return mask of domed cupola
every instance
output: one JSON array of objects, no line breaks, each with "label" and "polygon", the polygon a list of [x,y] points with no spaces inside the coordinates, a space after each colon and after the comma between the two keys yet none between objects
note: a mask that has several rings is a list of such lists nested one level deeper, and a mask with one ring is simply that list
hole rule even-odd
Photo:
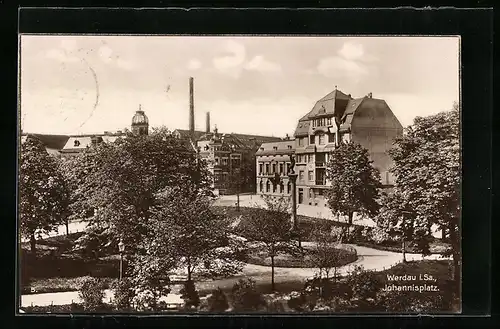
[{"label": "domed cupola", "polygon": [[146,113],[141,109],[141,105],[139,105],[139,109],[135,114],[132,119],[131,129],[134,134],[137,135],[148,135],[149,123],[148,117],[144,114]]}]

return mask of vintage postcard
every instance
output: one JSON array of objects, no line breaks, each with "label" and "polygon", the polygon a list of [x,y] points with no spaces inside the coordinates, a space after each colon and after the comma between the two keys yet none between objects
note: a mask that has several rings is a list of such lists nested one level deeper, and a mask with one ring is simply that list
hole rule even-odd
[{"label": "vintage postcard", "polygon": [[115,313],[208,314],[288,313],[335,314],[361,313],[436,314],[461,312],[461,257],[460,38],[456,36],[230,36],[62,35],[21,34],[19,38],[20,77],[18,221],[19,261],[19,310],[23,313]]}]

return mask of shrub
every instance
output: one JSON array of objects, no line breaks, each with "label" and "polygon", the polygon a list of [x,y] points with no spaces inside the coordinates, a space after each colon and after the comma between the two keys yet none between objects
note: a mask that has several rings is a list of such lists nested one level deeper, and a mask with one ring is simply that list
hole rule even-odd
[{"label": "shrub", "polygon": [[184,287],[180,290],[181,296],[181,297],[184,301],[184,306],[186,309],[190,309],[198,307],[200,303],[200,300],[199,295],[195,287],[194,281],[190,280],[189,280],[185,282]]},{"label": "shrub", "polygon": [[271,299],[267,304],[267,311],[271,313],[283,313],[285,310],[284,306],[281,300]]},{"label": "shrub", "polygon": [[376,273],[371,271],[364,270],[362,266],[355,266],[354,270],[350,274],[347,279],[347,284],[351,287],[352,291],[352,297],[362,300],[366,300],[370,298],[375,298],[377,293],[381,286],[381,284]]},{"label": "shrub", "polygon": [[121,280],[114,282],[112,288],[114,292],[114,305],[117,310],[130,310],[133,297],[134,297],[134,292],[133,287],[131,281],[127,278],[123,278]]},{"label": "shrub", "polygon": [[371,231],[370,237],[371,241],[372,241],[377,244],[381,244],[386,243],[391,241],[391,237],[390,236],[386,231],[381,228],[377,227],[374,227]]},{"label": "shrub", "polygon": [[82,299],[84,308],[87,311],[97,311],[103,308],[104,289],[104,285],[100,279],[96,278],[88,277],[83,283],[80,289],[79,293],[79,297]]},{"label": "shrub", "polygon": [[263,309],[266,305],[265,301],[262,294],[258,292],[256,288],[255,281],[250,278],[245,279],[241,279],[235,283],[232,289],[232,295],[233,309],[236,311],[258,311]]},{"label": "shrub", "polygon": [[289,308],[296,311],[301,312],[305,310],[306,299],[304,294],[299,292],[293,291],[295,292],[290,293],[289,298],[287,303]]},{"label": "shrub", "polygon": [[211,295],[207,300],[208,304],[208,310],[211,312],[222,312],[226,311],[229,307],[229,306],[226,295],[225,294],[219,287],[218,289],[213,291]]}]

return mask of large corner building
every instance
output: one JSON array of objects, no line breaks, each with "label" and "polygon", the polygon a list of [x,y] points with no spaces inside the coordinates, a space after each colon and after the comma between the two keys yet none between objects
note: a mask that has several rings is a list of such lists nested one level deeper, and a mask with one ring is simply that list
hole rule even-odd
[{"label": "large corner building", "polygon": [[[374,166],[380,171],[382,183],[385,187],[389,187],[395,182],[389,171],[392,164],[388,152],[395,138],[403,134],[403,127],[384,100],[373,98],[371,93],[361,98],[354,98],[336,89],[315,103],[314,107],[298,121],[294,135],[294,139],[275,143],[263,143],[256,153],[257,159],[257,193],[274,195],[291,194],[287,174],[290,161],[290,155],[294,153],[296,161],[295,170],[298,174],[296,195],[298,204],[302,204],[321,207],[325,206],[324,190],[330,186],[326,176],[326,167],[331,152],[342,142],[353,141],[360,144],[367,149]],[[273,178],[278,173],[282,178],[277,187],[273,185]]]}]

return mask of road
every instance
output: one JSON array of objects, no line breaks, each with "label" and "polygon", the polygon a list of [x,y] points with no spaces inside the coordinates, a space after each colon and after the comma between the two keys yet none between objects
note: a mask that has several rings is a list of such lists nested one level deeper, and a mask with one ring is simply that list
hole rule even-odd
[{"label": "road", "polygon": [[[351,270],[354,265],[361,265],[367,270],[381,271],[396,265],[402,261],[402,254],[398,253],[374,249],[366,247],[350,245],[355,248],[358,254],[358,260],[352,263],[339,268],[337,273],[341,276],[346,274]],[[252,277],[257,283],[270,282],[271,267],[250,264],[246,264],[241,273],[231,278],[218,280],[199,282],[196,284],[199,291],[204,291],[216,289],[217,287],[226,288],[231,287],[240,277]],[[32,305],[43,306],[52,305],[64,305],[72,302],[80,302],[77,291],[65,292],[24,295],[21,296],[22,303],[22,307],[26,307]],[[314,268],[275,268],[275,282],[278,283],[284,282],[303,281],[314,276],[317,270]],[[169,303],[176,303],[181,302],[179,294],[172,293],[162,299]],[[422,256],[417,254],[406,254],[407,261],[416,260],[423,260]],[[113,292],[110,290],[105,290],[105,301],[108,302],[113,298]],[[434,254],[435,255],[426,256],[425,259],[442,259],[440,255]]]},{"label": "road", "polygon": [[[337,221],[339,220],[331,211],[328,207],[318,207],[309,205],[299,204],[297,208],[297,214],[300,215],[309,217],[322,218]],[[266,204],[259,195],[253,194],[247,194],[243,195],[240,195],[240,207],[262,207]],[[225,195],[220,197],[215,201],[214,205],[219,206],[235,206],[237,199],[236,195]],[[353,219],[353,224],[370,227],[376,226],[376,223],[372,219],[359,217],[355,215]],[[435,225],[433,228],[433,235],[437,238],[441,238],[441,232]],[[340,221],[344,222],[346,220],[341,218]]]},{"label": "road", "polygon": [[[73,221],[75,222],[70,222],[68,226],[69,232],[69,233],[73,233],[80,232],[86,229],[87,223],[83,221]],[[66,233],[66,226],[64,225],[59,225],[56,230],[53,231],[48,234],[43,234],[41,235],[42,239],[43,239],[60,235],[65,235]],[[21,242],[27,242],[30,240],[22,237]]]}]

